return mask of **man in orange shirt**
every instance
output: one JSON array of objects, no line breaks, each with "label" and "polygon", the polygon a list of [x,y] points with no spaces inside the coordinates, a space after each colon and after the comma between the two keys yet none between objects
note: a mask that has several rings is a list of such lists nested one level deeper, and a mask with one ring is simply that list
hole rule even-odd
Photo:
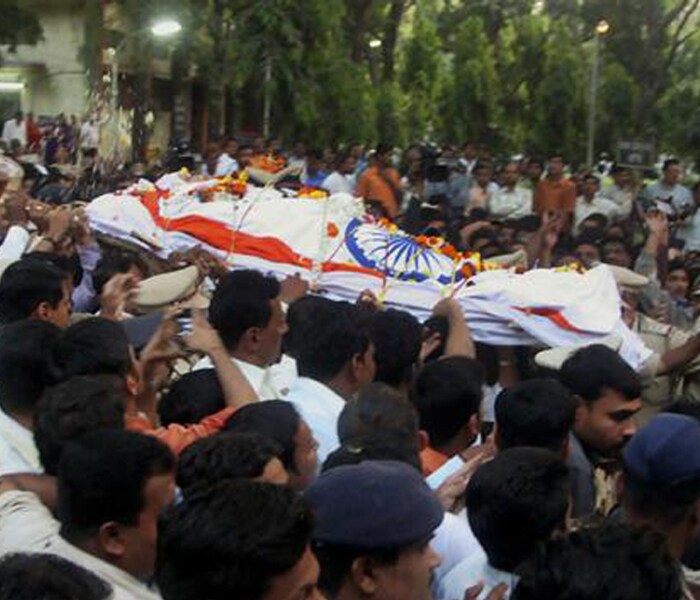
[{"label": "man in orange shirt", "polygon": [[564,178],[564,162],[561,155],[553,155],[550,159],[548,165],[547,176],[538,183],[534,193],[533,209],[536,214],[541,215],[546,212],[562,212],[572,215],[576,205],[576,185],[568,179]]},{"label": "man in orange shirt", "polygon": [[382,213],[392,219],[398,214],[403,196],[403,192],[398,171],[391,166],[391,146],[385,143],[380,143],[377,147],[375,157],[375,163],[362,174],[357,186],[356,195],[363,198],[368,204],[373,205]]},{"label": "man in orange shirt", "polygon": [[482,398],[482,367],[477,361],[466,356],[448,356],[428,363],[416,376],[410,398],[419,415],[420,429],[427,432],[429,445],[421,453],[421,459],[424,475],[430,475],[441,467],[452,457],[461,453],[474,444],[480,432],[480,410]]}]

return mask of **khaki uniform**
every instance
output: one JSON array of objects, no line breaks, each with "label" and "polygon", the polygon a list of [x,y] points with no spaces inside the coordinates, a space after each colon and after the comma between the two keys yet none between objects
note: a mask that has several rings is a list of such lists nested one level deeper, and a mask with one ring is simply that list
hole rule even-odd
[{"label": "khaki uniform", "polygon": [[681,396],[700,402],[700,356],[674,374],[667,376],[655,377],[661,358],[665,353],[686,343],[692,334],[670,325],[663,324],[640,313],[636,318],[632,328],[654,353],[644,364],[640,372],[643,382],[642,400],[643,408],[637,416],[637,421],[640,426],[646,424],[651,418],[674,400]]}]

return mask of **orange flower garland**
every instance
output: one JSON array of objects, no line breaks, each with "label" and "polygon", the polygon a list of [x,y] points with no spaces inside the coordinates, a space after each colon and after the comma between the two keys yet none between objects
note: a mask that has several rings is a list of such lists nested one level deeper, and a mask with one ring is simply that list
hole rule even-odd
[{"label": "orange flower garland", "polygon": [[338,226],[334,223],[332,222],[328,222],[326,228],[326,232],[328,237],[331,238],[336,238],[339,234],[339,230]]}]

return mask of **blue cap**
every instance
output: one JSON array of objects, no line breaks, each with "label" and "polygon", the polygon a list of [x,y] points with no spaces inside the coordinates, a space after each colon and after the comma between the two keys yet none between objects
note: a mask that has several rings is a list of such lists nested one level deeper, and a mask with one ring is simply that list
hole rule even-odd
[{"label": "blue cap", "polygon": [[662,486],[668,486],[685,481],[700,480],[700,424],[693,418],[683,415],[663,413],[656,416],[628,442],[623,452],[625,467],[632,476],[645,482]]},{"label": "blue cap", "polygon": [[434,493],[427,485],[418,471],[406,464],[393,461],[366,461],[356,465],[341,466],[324,472],[307,490],[305,495],[315,510],[316,518],[315,540],[321,543],[367,549],[384,548],[400,548],[429,537],[443,520],[444,512]]}]

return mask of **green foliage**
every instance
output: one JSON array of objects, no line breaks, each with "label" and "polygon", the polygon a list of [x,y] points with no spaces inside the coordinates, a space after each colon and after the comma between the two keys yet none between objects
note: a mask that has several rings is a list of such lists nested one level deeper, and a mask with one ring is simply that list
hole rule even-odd
[{"label": "green foliage", "polygon": [[14,52],[18,44],[28,44],[33,45],[40,41],[43,36],[41,27],[36,15],[32,12],[21,7],[19,0],[0,0],[0,34],[0,45],[9,45],[9,52]]},{"label": "green foliage", "polygon": [[[617,141],[626,137],[653,136],[662,150],[692,156],[700,145],[700,77],[696,69],[700,55],[700,35],[694,35],[700,12],[700,0],[408,0],[202,0],[119,0],[128,13],[144,15],[169,10],[184,22],[181,51],[197,68],[197,76],[208,85],[212,131],[261,129],[265,96],[271,100],[271,131],[290,140],[300,138],[315,146],[356,139],[373,142],[382,139],[401,145],[424,139],[461,142],[469,138],[488,144],[495,154],[564,152],[575,163],[584,160],[596,23],[604,17],[612,27],[600,45],[600,72],[596,126],[596,152],[614,152]],[[266,65],[270,65],[271,81],[265,80]]]}]

